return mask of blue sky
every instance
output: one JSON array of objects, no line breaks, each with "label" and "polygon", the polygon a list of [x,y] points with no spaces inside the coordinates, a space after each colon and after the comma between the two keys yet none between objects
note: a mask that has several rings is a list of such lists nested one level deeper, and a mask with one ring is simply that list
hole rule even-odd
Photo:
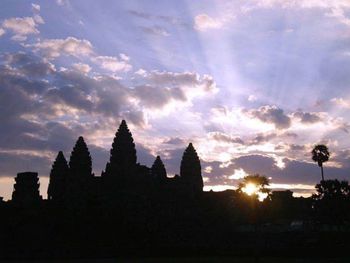
[{"label": "blue sky", "polygon": [[83,135],[92,154],[94,173],[99,176],[105,166],[113,137],[121,120],[126,119],[137,143],[138,161],[150,166],[156,155],[160,155],[165,163],[169,176],[179,173],[181,156],[187,144],[193,142],[201,158],[205,189],[221,190],[235,187],[243,176],[252,173],[259,173],[271,178],[272,189],[290,188],[298,195],[310,194],[314,184],[320,180],[320,169],[311,161],[310,152],[315,143],[324,143],[330,148],[331,158],[325,169],[326,178],[349,179],[350,157],[349,144],[350,76],[350,2],[346,0],[299,0],[199,1],[106,1],[59,0],[55,1],[0,1],[0,119],[0,195],[10,198],[14,174],[25,170],[38,171],[41,177],[42,191],[44,197],[51,164],[59,150],[63,150],[67,159],[78,136]]}]

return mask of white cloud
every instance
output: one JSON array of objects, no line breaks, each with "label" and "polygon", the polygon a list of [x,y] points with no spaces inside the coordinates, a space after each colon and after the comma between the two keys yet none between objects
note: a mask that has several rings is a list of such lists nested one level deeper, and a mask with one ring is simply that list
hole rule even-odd
[{"label": "white cloud", "polygon": [[[47,39],[39,41],[35,44],[31,44],[25,45],[26,47],[33,48],[35,52],[39,52],[43,54],[47,59],[55,59],[61,56],[73,56],[78,58],[85,57],[89,58],[93,62],[99,65],[103,69],[108,70],[112,72],[127,71],[131,70],[132,66],[127,62],[131,59],[128,56],[122,53],[120,54],[120,58],[112,56],[98,56],[94,51],[93,44],[92,46],[91,42],[85,39],[78,39],[74,37],[68,37],[65,39]],[[88,68],[86,64],[83,68],[81,63],[77,65],[75,65],[75,69],[84,70],[81,72],[87,72]]]},{"label": "white cloud", "polygon": [[284,8],[293,8],[297,7],[302,8],[338,8],[336,7],[346,8],[350,7],[350,2],[347,0],[297,0],[299,1],[293,0],[255,0],[255,5],[259,7],[265,7],[269,8],[277,6]]},{"label": "white cloud", "polygon": [[35,12],[39,12],[40,10],[40,5],[32,3],[31,6],[32,6],[32,10]]},{"label": "white cloud", "polygon": [[39,34],[39,30],[37,28],[37,24],[38,22],[32,17],[26,17],[22,18],[13,18],[5,19],[2,25],[3,28],[11,31],[15,34],[14,37],[15,40],[25,40],[27,35],[34,34]]},{"label": "white cloud", "polygon": [[10,38],[15,41],[22,42],[26,40],[28,38],[26,36],[22,35],[15,35]]},{"label": "white cloud", "polygon": [[206,185],[203,187],[203,191],[210,191],[219,192],[227,190],[233,190],[237,189],[237,187],[230,185]]},{"label": "white cloud", "polygon": [[124,59],[126,57],[123,53],[123,58],[121,59],[116,58],[118,57],[106,56],[98,56],[92,59],[93,61],[101,66],[101,68],[114,72],[121,71],[127,71],[131,70],[132,66],[126,62],[128,61]]},{"label": "white cloud", "polygon": [[222,27],[223,25],[222,21],[213,18],[208,15],[203,13],[196,16],[195,15],[194,22],[194,28],[200,31],[204,31],[210,29],[217,29]]},{"label": "white cloud", "polygon": [[257,97],[254,95],[249,95],[248,100],[249,102],[253,102],[257,101]]},{"label": "white cloud", "polygon": [[138,75],[145,77],[147,76],[147,71],[141,68],[139,70],[135,71],[135,74]]},{"label": "white cloud", "polygon": [[333,98],[332,97],[331,102],[337,105],[338,106],[345,108],[350,108],[350,102],[346,100],[345,100],[342,98]]},{"label": "white cloud", "polygon": [[332,17],[336,19],[341,23],[350,26],[350,19],[345,16],[346,9],[350,9],[350,1],[346,0],[297,0],[299,1],[291,0],[256,0],[241,7],[241,11],[245,13],[258,8],[273,8],[277,7],[286,9],[289,8],[312,9],[313,8],[326,10],[325,15],[329,17]]},{"label": "white cloud", "polygon": [[5,34],[6,31],[2,28],[0,28],[0,37]]},{"label": "white cloud", "polygon": [[56,0],[57,5],[62,6],[70,6],[70,4],[69,0]]},{"label": "white cloud", "polygon": [[73,63],[73,68],[85,74],[89,73],[91,71],[91,67],[87,64],[81,63],[75,63],[74,65]]},{"label": "white cloud", "polygon": [[82,56],[87,56],[93,54],[93,47],[91,43],[87,40],[82,40],[72,37],[68,37],[65,39],[48,39],[44,40],[32,45],[25,45],[28,47],[34,47],[34,51],[41,51],[47,58],[52,59],[56,58],[62,55],[69,55],[77,57]]},{"label": "white cloud", "polygon": [[233,174],[232,175],[227,178],[229,179],[238,180],[243,178],[249,175],[241,168],[239,169],[235,169]]},{"label": "white cloud", "polygon": [[127,54],[121,53],[120,56],[121,59],[125,61],[129,61],[130,59],[131,58],[126,55]]},{"label": "white cloud", "polygon": [[34,15],[33,17],[34,21],[38,24],[44,24],[44,22],[43,18],[39,15]]}]

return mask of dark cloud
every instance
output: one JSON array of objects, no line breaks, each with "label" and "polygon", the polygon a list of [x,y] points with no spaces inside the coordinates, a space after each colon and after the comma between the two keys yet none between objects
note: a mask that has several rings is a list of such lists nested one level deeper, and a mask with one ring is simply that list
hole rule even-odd
[{"label": "dark cloud", "polygon": [[33,155],[29,153],[13,152],[0,152],[0,158],[1,176],[15,176],[18,172],[31,171],[37,172],[41,175],[48,176],[48,167],[50,167],[52,161],[50,157],[43,156]]},{"label": "dark cloud", "polygon": [[247,144],[250,145],[257,145],[272,141],[277,140],[281,142],[282,141],[288,141],[296,139],[298,137],[297,134],[289,132],[278,133],[274,132],[270,132],[266,133],[257,133],[254,138],[250,140]]},{"label": "dark cloud", "polygon": [[[13,151],[25,151],[28,156],[38,153],[48,152],[54,155],[61,150],[68,154],[67,158],[79,135],[83,135],[92,151],[95,166],[94,171],[99,174],[108,159],[106,151],[95,145],[89,145],[89,137],[94,136],[94,132],[105,129],[107,124],[117,126],[120,120],[124,118],[137,127],[142,127],[146,124],[144,109],[161,109],[172,101],[186,101],[190,99],[185,88],[189,86],[194,89],[207,90],[216,84],[207,76],[201,77],[194,73],[188,73],[154,72],[139,81],[146,83],[132,88],[123,84],[117,79],[111,76],[94,74],[90,76],[79,71],[66,69],[57,70],[51,63],[44,59],[30,53],[8,53],[0,55],[0,122],[0,150]],[[147,149],[140,145],[138,149],[140,162],[145,162],[148,166],[153,162],[154,158]],[[40,169],[48,174],[50,167],[47,161],[42,163]],[[6,172],[13,174],[17,173],[17,168],[13,165],[8,167]],[[14,155],[7,155],[6,159],[18,157]],[[138,103],[130,103],[130,98]],[[14,158],[10,163],[17,163]],[[147,85],[148,81],[152,85]],[[39,163],[40,159],[35,159]]]},{"label": "dark cloud", "polygon": [[166,37],[170,35],[170,34],[164,27],[158,26],[154,25],[156,26],[145,27],[147,26],[142,26],[140,27],[143,32],[151,35],[160,36]]},{"label": "dark cloud", "polygon": [[153,17],[152,15],[147,13],[141,12],[134,10],[130,10],[128,11],[129,13],[130,14],[137,17],[145,19],[149,19]]},{"label": "dark cloud", "polygon": [[184,140],[178,137],[174,137],[172,138],[167,139],[162,143],[166,144],[175,145],[182,145],[186,142]]},{"label": "dark cloud", "polygon": [[[256,155],[248,155],[239,157],[232,159],[229,165],[222,166],[222,163],[218,162],[206,162],[202,161],[202,168],[209,166],[213,169],[210,174],[206,174],[204,175],[210,179],[210,184],[221,184],[226,183],[230,185],[236,185],[238,181],[228,179],[228,176],[234,174],[235,169],[242,169],[249,174],[255,174],[257,173],[268,177],[272,177],[271,182],[273,183],[288,184],[316,184],[321,180],[320,169],[316,163],[293,160],[286,158],[283,161],[286,167],[282,168],[278,167],[276,160],[272,157],[254,154]],[[326,179],[332,179],[349,180],[348,167],[337,168],[335,167],[328,167],[326,162],[324,166]],[[349,162],[350,158],[342,160]]]},{"label": "dark cloud", "polygon": [[142,104],[150,108],[162,108],[172,100],[182,101],[186,101],[187,99],[182,89],[176,87],[172,88],[155,86],[150,86],[142,85],[144,86],[139,86],[135,87],[134,91],[134,95],[141,100]]},{"label": "dark cloud", "polygon": [[266,134],[262,133],[258,133],[251,141],[249,144],[251,145],[255,145],[264,143],[276,138],[278,135],[275,133],[268,133]]},{"label": "dark cloud", "polygon": [[208,135],[214,140],[229,143],[240,144],[244,145],[245,144],[243,140],[239,137],[233,137],[228,135],[224,133],[218,132],[213,132]]},{"label": "dark cloud", "polygon": [[291,144],[290,143],[289,148],[291,151],[304,151],[306,149],[305,145],[301,145]]},{"label": "dark cloud", "polygon": [[263,106],[258,109],[252,109],[248,110],[243,108],[242,112],[253,118],[256,118],[263,122],[274,124],[277,129],[286,129],[290,127],[291,125],[291,119],[285,114],[283,110],[275,106],[271,106],[267,105]]},{"label": "dark cloud", "polygon": [[132,15],[139,18],[147,20],[153,20],[161,22],[164,22],[171,25],[179,25],[187,27],[189,27],[189,25],[188,24],[181,21],[180,19],[173,16],[159,15],[155,15],[148,13],[140,11],[134,10],[130,10],[127,12]]},{"label": "dark cloud", "polygon": [[321,114],[316,113],[312,113],[299,111],[294,113],[293,112],[293,117],[299,118],[301,122],[305,124],[311,124],[319,122],[323,121],[320,115]]}]

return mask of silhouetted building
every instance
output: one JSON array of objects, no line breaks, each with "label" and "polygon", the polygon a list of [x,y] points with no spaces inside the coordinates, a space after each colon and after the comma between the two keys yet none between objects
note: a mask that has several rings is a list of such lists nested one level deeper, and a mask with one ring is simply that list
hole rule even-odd
[{"label": "silhouetted building", "polygon": [[184,152],[181,163],[180,172],[180,176],[183,187],[186,191],[196,193],[202,192],[203,188],[203,181],[201,173],[201,166],[199,158],[196,151],[193,146],[191,142]]},{"label": "silhouetted building", "polygon": [[66,160],[62,152],[63,151],[60,151],[57,156],[52,166],[52,168],[50,174],[50,179],[48,189],[48,200],[51,200],[59,202],[63,201],[65,196],[66,187],[66,183],[69,172],[69,168]]},{"label": "silhouetted building", "polygon": [[22,205],[29,206],[35,204],[37,204],[42,198],[40,195],[39,190],[39,186],[40,186],[39,182],[38,173],[34,172],[24,172],[22,173],[18,173],[15,179],[14,189],[12,195],[12,201],[17,204]]},{"label": "silhouetted building", "polygon": [[157,155],[156,159],[153,164],[151,168],[151,173],[153,178],[156,182],[163,183],[167,180],[167,175],[165,167],[159,155],[158,157]]},{"label": "silhouetted building", "polygon": [[159,156],[157,156],[151,168],[137,163],[137,158],[135,144],[131,133],[124,119],[120,125],[115,135],[110,152],[110,159],[100,177],[97,177],[92,174],[92,160],[87,146],[83,137],[79,137],[72,151],[68,165],[63,153],[59,152],[52,166],[50,174],[50,180],[48,188],[48,200],[50,201],[68,205],[75,208],[89,204],[99,205],[109,200],[115,201],[123,199],[129,201],[139,199],[146,200],[157,196],[157,200],[163,196],[168,196],[164,199],[170,198],[174,200],[183,195],[195,195],[202,193],[203,183],[201,172],[201,167],[199,158],[191,142],[184,152],[181,163],[180,174],[172,178],[168,178],[164,164]]},{"label": "silhouetted building", "polygon": [[125,120],[122,120],[118,130],[115,135],[110,153],[110,159],[106,166],[105,172],[101,173],[104,180],[105,187],[105,191],[109,194],[122,191],[123,192],[127,192],[132,191],[135,182],[134,181],[137,171],[137,164],[136,166],[137,159],[135,146],[133,138],[131,133],[129,130]]},{"label": "silhouetted building", "polygon": [[66,181],[66,198],[71,202],[79,201],[86,202],[89,198],[90,194],[93,175],[92,172],[92,162],[90,154],[87,146],[83,138],[84,137],[79,137],[72,151],[69,163],[69,174]]}]

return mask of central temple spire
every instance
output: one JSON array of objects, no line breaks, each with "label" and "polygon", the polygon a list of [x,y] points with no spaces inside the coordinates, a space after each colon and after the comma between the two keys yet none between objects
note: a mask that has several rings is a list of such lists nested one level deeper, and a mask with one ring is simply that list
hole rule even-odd
[{"label": "central temple spire", "polygon": [[135,172],[136,162],[137,162],[136,151],[134,141],[131,133],[128,128],[126,121],[123,119],[115,135],[110,152],[110,161],[107,163],[105,171],[101,176],[108,178],[112,180],[115,179],[119,185],[124,184],[132,177]]}]

